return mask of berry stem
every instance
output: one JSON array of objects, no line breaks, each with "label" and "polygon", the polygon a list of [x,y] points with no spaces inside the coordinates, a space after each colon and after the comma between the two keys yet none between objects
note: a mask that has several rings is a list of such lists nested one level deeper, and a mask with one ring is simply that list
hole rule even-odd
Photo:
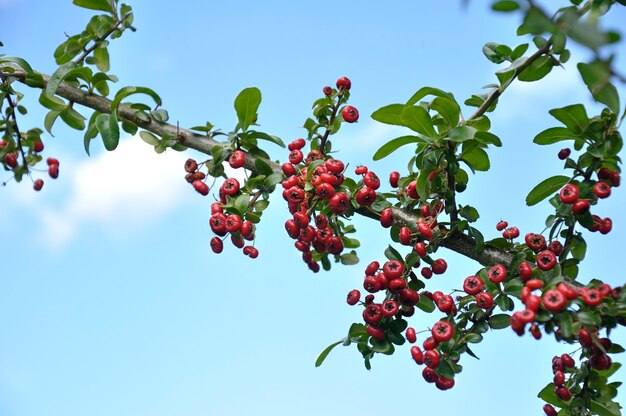
[{"label": "berry stem", "polygon": [[320,141],[320,145],[319,149],[322,154],[325,155],[325,145],[331,131],[331,127],[334,123],[334,121],[337,115],[339,107],[340,107],[343,95],[345,90],[341,90],[337,97],[337,103],[333,106],[333,110],[325,131],[325,132]]}]

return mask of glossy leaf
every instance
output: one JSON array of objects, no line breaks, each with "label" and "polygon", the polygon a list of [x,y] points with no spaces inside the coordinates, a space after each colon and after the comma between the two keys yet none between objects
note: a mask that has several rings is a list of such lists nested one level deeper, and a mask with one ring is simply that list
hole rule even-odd
[{"label": "glossy leaf", "polygon": [[330,345],[322,351],[322,352],[318,357],[315,363],[315,367],[320,367],[328,355],[332,350],[334,348],[338,345],[344,343],[345,339],[336,342]]},{"label": "glossy leaf", "polygon": [[421,106],[404,107],[401,117],[404,124],[407,127],[430,138],[436,138],[437,134],[434,128],[431,118],[427,111]]},{"label": "glossy leaf", "polygon": [[73,0],[73,4],[77,5],[77,6],[85,8],[94,10],[98,10],[108,12],[112,12],[111,2],[108,0]]},{"label": "glossy leaf", "polygon": [[427,140],[421,137],[417,136],[402,136],[391,140],[386,143],[377,150],[373,156],[373,160],[378,160],[382,159],[392,153],[399,148],[405,145],[412,143],[416,143],[421,142],[426,144]]},{"label": "glossy leaf", "polygon": [[162,103],[161,98],[157,93],[150,89],[145,87],[128,86],[120,89],[116,94],[111,104],[110,108],[112,112],[116,112],[122,100],[131,95],[136,94],[145,94],[150,96],[154,100],[158,108]]},{"label": "glossy leaf", "polygon": [[487,145],[491,144],[496,146],[497,147],[501,147],[502,143],[499,137],[492,133],[485,131],[477,131],[474,136],[475,139],[481,143]]},{"label": "glossy leaf", "polygon": [[456,143],[460,143],[465,141],[474,139],[476,133],[476,129],[472,127],[466,126],[459,126],[454,128],[449,132],[448,137],[449,140]]},{"label": "glossy leaf", "polygon": [[590,64],[584,63],[579,63],[577,67],[584,81],[595,100],[608,106],[615,114],[619,114],[620,107],[619,96],[615,87],[609,80],[609,70],[606,64],[599,62],[594,62]]},{"label": "glossy leaf", "polygon": [[544,180],[532,189],[526,198],[526,204],[529,206],[535,205],[553,194],[567,183],[570,179],[569,177],[561,175],[557,175]]},{"label": "glossy leaf", "polygon": [[533,62],[519,74],[518,79],[521,81],[530,82],[539,80],[543,78],[550,73],[554,65],[554,61],[552,57],[548,56],[541,56]]},{"label": "glossy leaf", "polygon": [[463,154],[462,160],[469,164],[474,170],[481,171],[487,171],[490,167],[490,163],[489,158],[487,154],[482,148],[476,147],[470,151]]},{"label": "glossy leaf", "polygon": [[581,134],[586,129],[589,124],[589,120],[585,108],[581,103],[568,106],[549,110],[549,113],[555,118],[561,122],[575,134]]},{"label": "glossy leaf", "polygon": [[511,325],[510,324],[510,316],[507,314],[495,314],[490,317],[488,321],[489,325],[492,329],[501,329],[506,328]]},{"label": "glossy leaf", "polygon": [[554,128],[549,128],[541,132],[534,138],[533,142],[540,145],[547,145],[556,143],[561,141],[568,140],[575,140],[577,137],[572,131],[567,128],[563,127],[552,127]]},{"label": "glossy leaf", "polygon": [[422,87],[407,101],[406,106],[412,106],[416,104],[423,98],[427,96],[432,95],[437,97],[441,97],[449,99],[455,101],[453,94],[434,87]]},{"label": "glossy leaf", "polygon": [[255,87],[250,87],[241,91],[236,98],[234,104],[237,115],[240,128],[245,132],[251,124],[255,123],[257,116],[257,112],[262,99],[261,91]]}]

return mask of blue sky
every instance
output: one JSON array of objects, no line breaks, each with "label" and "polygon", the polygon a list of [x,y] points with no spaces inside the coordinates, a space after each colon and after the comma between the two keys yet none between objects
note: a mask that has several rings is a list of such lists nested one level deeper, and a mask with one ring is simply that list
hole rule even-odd
[{"label": "blue sky", "polygon": [[[47,154],[61,159],[61,175],[57,181],[47,180],[42,192],[36,194],[27,183],[0,188],[2,224],[0,294],[0,416],[99,415],[307,415],[394,411],[475,415],[492,414],[502,407],[514,415],[539,414],[542,403],[534,396],[551,378],[550,357],[569,351],[569,346],[517,337],[509,330],[492,332],[474,350],[482,360],[463,357],[464,370],[452,391],[440,392],[424,382],[405,347],[391,357],[375,357],[372,371],[366,371],[355,348],[336,348],[321,368],[314,368],[315,358],[328,344],[344,336],[351,322],[360,322],[360,310],[345,305],[345,293],[361,285],[363,268],[370,260],[382,260],[388,234],[374,223],[358,218],[362,264],[315,275],[310,273],[282,230],[287,214],[279,195],[260,224],[256,245],[262,254],[254,261],[229,247],[218,257],[209,250],[209,198],[202,198],[185,183],[182,165],[188,154],[167,153],[159,156],[137,139],[126,138],[115,153],[107,153],[95,142],[91,159],[82,151],[82,135],[59,124],[45,140]],[[433,2],[339,4],[335,2],[205,2],[134,2],[136,33],[129,33],[111,45],[112,70],[124,85],[148,85],[160,94],[172,120],[188,127],[209,121],[227,130],[236,124],[233,99],[244,87],[257,86],[264,92],[258,120],[263,129],[288,141],[305,134],[301,126],[322,88],[345,74],[352,79],[351,103],[362,113],[358,124],[343,127],[334,144],[344,162],[366,164],[383,176],[406,165],[403,151],[376,163],[370,157],[383,142],[403,134],[403,130],[375,124],[367,115],[386,104],[403,102],[425,84],[452,91],[460,102],[493,81],[496,67],[485,59],[480,48],[488,40],[515,45],[516,18],[491,14],[483,2],[437,4]],[[545,203],[526,209],[523,197],[540,179],[561,172],[557,144],[547,152],[531,143],[536,132],[556,125],[546,110],[578,102],[592,103],[572,63],[550,74],[541,84],[514,84],[502,98],[491,124],[505,146],[491,151],[492,171],[473,178],[460,201],[478,207],[487,237],[496,237],[494,225],[502,217],[526,232],[540,231],[550,207]],[[67,1],[0,0],[0,40],[5,54],[22,56],[43,73],[54,71],[52,52],[65,36],[82,30],[90,15]],[[624,284],[624,191],[620,188],[598,208],[615,222],[610,235],[588,235],[589,253],[581,269],[582,279],[603,278],[612,285]],[[478,269],[477,264],[442,250],[450,266],[445,275],[432,280],[432,287],[448,290],[460,287],[463,279]],[[34,105],[20,126],[42,126],[44,113]],[[416,317],[412,325],[422,330],[439,318],[437,314]],[[615,29],[626,17],[624,7],[608,23]],[[36,103],[37,92],[22,88],[30,103]],[[271,148],[274,158],[284,158],[287,152]],[[622,44],[618,64],[626,69]],[[575,49],[575,57],[585,59],[588,53]]]}]

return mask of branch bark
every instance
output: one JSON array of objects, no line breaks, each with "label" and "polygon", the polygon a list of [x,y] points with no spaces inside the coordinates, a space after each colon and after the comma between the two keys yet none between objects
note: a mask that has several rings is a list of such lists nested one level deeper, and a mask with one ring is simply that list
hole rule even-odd
[{"label": "branch bark", "polygon": [[[172,124],[158,122],[152,118],[147,122],[139,118],[136,110],[122,104],[118,108],[118,116],[120,120],[127,120],[146,130],[159,136],[168,135],[175,137],[185,146],[211,156],[212,150],[216,147],[230,146],[229,144],[217,141],[208,136],[199,134]],[[476,241],[469,236],[459,233],[452,233],[440,242],[440,246],[444,247],[476,261],[484,266],[491,266],[499,263],[507,265],[512,262],[513,256],[505,251],[487,246],[481,253],[476,253]],[[108,98],[82,90],[66,83],[61,82],[55,94],[72,102],[102,113],[110,113],[111,102]],[[22,69],[12,65],[13,73],[3,72],[0,65],[0,78],[6,79],[12,78],[31,87],[45,89],[50,79],[48,75],[37,72],[37,80],[28,77],[28,73]],[[393,208],[394,221],[399,224],[412,225],[416,224],[419,217],[411,212],[397,208]],[[250,154],[246,154],[245,168],[253,172],[257,171],[256,162],[259,157]],[[361,215],[379,221],[379,215],[366,208],[361,208],[355,211]],[[281,165],[270,160],[262,159],[275,173],[282,173]]]}]

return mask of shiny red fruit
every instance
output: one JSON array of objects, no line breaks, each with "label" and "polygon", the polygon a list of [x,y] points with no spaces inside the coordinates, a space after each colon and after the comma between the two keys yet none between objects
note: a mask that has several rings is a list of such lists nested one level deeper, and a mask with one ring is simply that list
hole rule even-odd
[{"label": "shiny red fruit", "polygon": [[594,194],[599,198],[607,198],[611,193],[611,187],[605,182],[602,181],[598,182],[594,185],[593,190]]},{"label": "shiny red fruit", "polygon": [[[201,180],[195,180],[192,184],[192,185],[197,192],[204,196],[208,195],[209,191],[209,187],[206,183]],[[53,166],[50,166],[49,169],[53,169]]]},{"label": "shiny red fruit", "polygon": [[348,77],[342,76],[336,81],[336,85],[339,90],[350,90],[351,86],[351,81]]},{"label": "shiny red fruit", "polygon": [[348,105],[342,109],[341,113],[344,120],[349,123],[353,123],[357,121],[359,117],[359,112],[354,106]]},{"label": "shiny red fruit", "polygon": [[552,312],[556,312],[562,310],[566,306],[567,302],[567,298],[559,291],[555,289],[552,289],[545,292],[542,297],[543,304],[546,309]]},{"label": "shiny red fruit", "polygon": [[392,171],[389,176],[389,180],[390,186],[394,188],[398,187],[398,183],[400,178],[400,176],[399,172],[395,171]]},{"label": "shiny red fruit", "polygon": [[506,221],[500,220],[496,225],[496,227],[497,231],[501,231],[505,230],[508,226],[508,222]]},{"label": "shiny red fruit", "polygon": [[513,239],[519,237],[520,233],[519,229],[517,227],[513,226],[505,229],[502,233],[503,238],[509,239]]},{"label": "shiny red fruit", "polygon": [[463,286],[463,290],[469,295],[476,295],[482,291],[484,284],[483,280],[477,276],[468,276],[464,281]]},{"label": "shiny red fruit", "polygon": [[240,168],[244,166],[245,162],[245,154],[243,151],[239,150],[235,150],[230,156],[228,162],[229,160],[229,165],[234,169]]},{"label": "shiny red fruit", "polygon": [[434,339],[440,343],[445,342],[452,338],[454,331],[454,327],[450,322],[441,320],[436,323],[431,330],[432,335]]},{"label": "shiny red fruit", "polygon": [[537,265],[541,270],[546,271],[553,269],[557,263],[557,259],[555,255],[552,251],[548,250],[544,250],[537,255],[536,260]]},{"label": "shiny red fruit", "polygon": [[572,151],[568,148],[563,148],[565,149],[561,149],[558,153],[558,157],[560,160],[564,160],[568,158],[570,156],[571,152]]},{"label": "shiny red fruit", "polygon": [[433,261],[433,263],[431,266],[432,272],[435,274],[444,274],[447,269],[447,262],[443,259],[440,258]]},{"label": "shiny red fruit", "polygon": [[409,343],[415,343],[417,339],[415,330],[413,327],[409,327],[406,329],[405,336],[406,338]]},{"label": "shiny red fruit", "polygon": [[577,185],[571,183],[564,186],[561,190],[559,196],[562,203],[567,204],[571,204],[575,203],[578,199],[579,195],[579,189]]},{"label": "shiny red fruit", "polygon": [[588,212],[590,208],[590,205],[588,201],[584,200],[578,200],[573,204],[572,208],[572,212],[576,215],[582,215]]},{"label": "shiny red fruit", "polygon": [[213,237],[210,242],[210,244],[211,248],[214,253],[221,253],[223,250],[223,243],[221,239],[217,237]]},{"label": "shiny red fruit", "polygon": [[506,268],[501,264],[497,264],[493,266],[488,270],[488,277],[489,281],[495,284],[498,284],[506,280],[507,274]]}]

